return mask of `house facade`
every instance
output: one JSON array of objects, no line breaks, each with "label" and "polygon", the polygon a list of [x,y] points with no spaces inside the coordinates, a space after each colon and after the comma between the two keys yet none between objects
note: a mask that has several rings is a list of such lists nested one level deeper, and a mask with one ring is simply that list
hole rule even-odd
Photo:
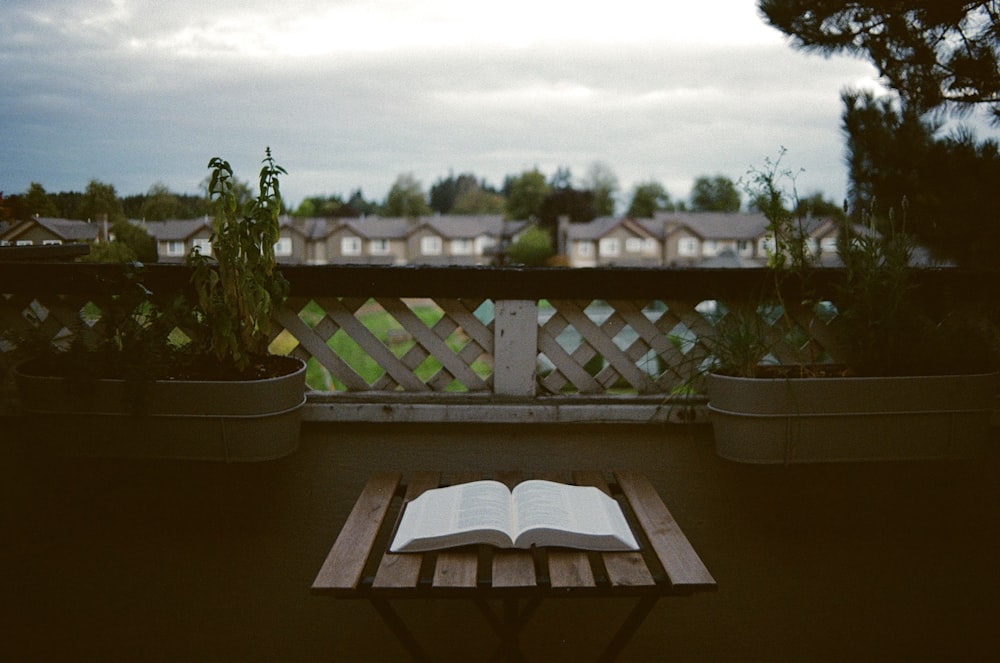
[{"label": "house facade", "polygon": [[[565,253],[571,267],[623,266],[680,267],[764,267],[777,246],[763,213],[659,212],[652,218],[601,217],[586,223],[571,223],[562,219],[559,228],[560,250]],[[810,219],[803,220],[810,252],[823,264],[833,264],[836,260],[837,223],[831,219]]]},{"label": "house facade", "polygon": [[[529,225],[526,221],[505,220],[501,215],[412,217],[312,218],[282,217],[275,252],[279,263],[311,265],[340,264],[401,265],[492,265]],[[627,266],[632,267],[757,267],[765,265],[777,246],[762,213],[659,212],[652,218],[600,217],[586,223],[572,223],[562,218],[558,225],[557,250],[571,267]],[[94,241],[103,236],[102,224],[63,219],[35,218],[10,225],[0,233],[0,243],[12,245],[36,245]],[[160,262],[183,262],[194,249],[210,255],[211,220],[195,219],[137,222],[156,240]],[[810,249],[821,264],[836,264],[837,225],[832,219],[804,219]]]},{"label": "house facade", "polygon": [[58,245],[73,243],[83,243],[95,241],[106,233],[102,224],[87,221],[41,217],[34,217],[27,220],[13,223],[0,230],[0,245],[9,246],[35,246]]}]

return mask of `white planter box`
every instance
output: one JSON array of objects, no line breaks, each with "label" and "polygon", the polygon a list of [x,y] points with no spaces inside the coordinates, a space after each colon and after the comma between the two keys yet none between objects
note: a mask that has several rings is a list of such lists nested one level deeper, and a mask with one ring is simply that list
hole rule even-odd
[{"label": "white planter box", "polygon": [[305,365],[301,360],[288,358],[298,366],[290,373],[274,378],[240,381],[207,381],[157,380],[136,383],[118,379],[73,379],[32,374],[17,366],[15,373],[22,409],[33,418],[31,427],[38,442],[53,451],[74,455],[201,460],[250,461],[270,460],[288,455],[297,449],[300,435],[301,408],[305,401]]},{"label": "white planter box", "polygon": [[784,463],[963,458],[979,457],[986,451],[992,411],[998,389],[998,373],[973,375],[872,378],[739,378],[712,374],[708,379],[709,407],[719,457],[746,463]]}]

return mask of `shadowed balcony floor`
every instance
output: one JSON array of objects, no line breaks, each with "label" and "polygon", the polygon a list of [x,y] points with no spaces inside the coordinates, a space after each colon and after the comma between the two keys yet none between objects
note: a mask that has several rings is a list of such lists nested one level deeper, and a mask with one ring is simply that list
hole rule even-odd
[{"label": "shadowed balcony floor", "polygon": [[[283,460],[253,465],[178,462],[48,458],[33,452],[23,421],[6,418],[2,444],[4,611],[2,646],[5,660],[95,660],[330,661],[403,660],[403,653],[369,604],[310,595],[309,587],[367,475],[376,470],[538,470],[636,468],[647,474],[718,582],[718,593],[661,600],[623,653],[622,660],[917,660],[1000,659],[1000,643],[994,635],[1000,591],[1000,460],[996,453],[982,461],[751,467],[725,462],[714,455],[709,425],[305,424],[300,451]],[[607,601],[549,601],[541,605],[523,640],[530,660],[590,660],[628,611],[628,599]],[[492,648],[494,639],[478,613],[460,601],[397,605],[435,660],[466,660]]]}]

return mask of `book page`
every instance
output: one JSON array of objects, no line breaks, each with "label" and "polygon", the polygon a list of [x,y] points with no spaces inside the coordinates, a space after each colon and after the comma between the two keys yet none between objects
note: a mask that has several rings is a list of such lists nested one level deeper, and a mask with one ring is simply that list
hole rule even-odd
[{"label": "book page", "polygon": [[478,481],[427,491],[407,505],[390,550],[394,552],[407,551],[420,551],[479,542],[508,547],[512,546],[511,527],[512,521],[510,492],[504,484],[494,481]]},{"label": "book page", "polygon": [[521,483],[513,491],[516,511],[514,517],[514,537],[519,547],[530,545],[555,545],[597,550],[637,550],[638,546],[617,501],[595,487],[566,485],[547,481],[535,480]]}]

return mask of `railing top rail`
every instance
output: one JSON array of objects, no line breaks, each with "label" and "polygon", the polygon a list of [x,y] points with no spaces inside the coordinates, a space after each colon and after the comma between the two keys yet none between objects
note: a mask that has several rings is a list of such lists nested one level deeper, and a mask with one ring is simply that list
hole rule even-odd
[{"label": "railing top rail", "polygon": [[[757,295],[774,287],[773,273],[765,268],[740,269],[662,268],[555,268],[432,266],[361,266],[357,265],[287,266],[280,267],[296,295],[432,297],[483,297],[497,299],[588,298],[592,299],[673,298],[690,300],[740,298]],[[0,293],[54,293],[63,294],[113,292],[120,287],[126,274],[121,264],[68,263],[0,263]],[[972,271],[953,269],[928,269],[914,271],[914,284],[923,294],[973,300],[994,296],[1000,286],[1000,270]],[[190,272],[184,265],[150,264],[144,267],[144,281],[149,289],[182,290],[189,287]],[[833,296],[843,275],[842,269],[814,269],[808,277],[811,290],[823,296]],[[787,279],[781,284],[787,296],[794,296],[802,290],[797,280]]]}]

